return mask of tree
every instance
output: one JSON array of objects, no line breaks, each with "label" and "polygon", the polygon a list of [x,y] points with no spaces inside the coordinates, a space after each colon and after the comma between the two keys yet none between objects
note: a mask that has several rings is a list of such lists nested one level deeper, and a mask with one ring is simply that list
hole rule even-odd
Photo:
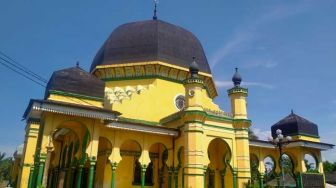
[{"label": "tree", "polygon": [[0,160],[1,162],[4,158],[6,154],[2,152],[0,152]]},{"label": "tree", "polygon": [[324,161],[326,162],[323,162],[323,168],[325,172],[336,172],[336,162],[332,163],[328,161]]},{"label": "tree", "polygon": [[258,137],[253,131],[250,127],[248,130],[249,138],[249,139],[256,140],[258,139]]},{"label": "tree", "polygon": [[9,180],[10,178],[10,171],[12,163],[12,159],[9,157],[5,158],[6,154],[2,152],[0,152],[0,182],[4,181],[5,180]]}]

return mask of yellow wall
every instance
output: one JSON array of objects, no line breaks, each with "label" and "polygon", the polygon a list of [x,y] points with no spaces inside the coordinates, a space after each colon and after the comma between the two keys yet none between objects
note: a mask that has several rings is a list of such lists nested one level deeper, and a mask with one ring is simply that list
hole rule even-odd
[{"label": "yellow wall", "polygon": [[[142,80],[136,80],[116,81],[112,81],[106,82],[106,87],[113,89],[117,87],[124,89],[128,86],[135,87],[139,85],[143,86],[145,90],[139,94],[137,93],[132,94],[129,99],[125,99],[120,103],[116,102],[112,104],[112,109],[121,113],[123,118],[124,117],[138,120],[142,120],[154,122],[159,122],[162,118],[179,111],[175,105],[175,98],[179,95],[185,95],[185,89],[183,84],[168,81],[160,79],[146,79]],[[205,90],[203,90],[202,93],[203,107],[214,110],[219,110],[218,106],[211,101],[213,100],[209,98]]]},{"label": "yellow wall", "polygon": [[37,140],[40,129],[40,124],[39,120],[34,120],[36,121],[28,121],[26,128],[26,132],[24,146],[23,153],[21,161],[21,164],[22,168],[19,173],[18,186],[23,188],[28,187],[29,177],[30,171],[32,166],[34,166],[34,157],[37,145]]},{"label": "yellow wall", "polygon": [[103,102],[101,102],[93,100],[79,98],[67,96],[64,96],[55,94],[51,94],[50,96],[49,94],[48,100],[52,100],[57,101],[71,103],[78,105],[92,106],[99,107],[103,107]]}]

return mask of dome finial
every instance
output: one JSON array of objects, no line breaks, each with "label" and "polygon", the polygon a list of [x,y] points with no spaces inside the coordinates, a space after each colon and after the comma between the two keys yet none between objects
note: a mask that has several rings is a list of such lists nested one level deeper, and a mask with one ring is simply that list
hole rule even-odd
[{"label": "dome finial", "polygon": [[196,62],[196,58],[194,55],[193,60],[189,67],[189,70],[192,78],[196,78],[198,77],[199,67],[198,63]]},{"label": "dome finial", "polygon": [[242,80],[242,79],[238,71],[238,68],[235,68],[235,73],[232,78],[232,80],[234,84],[234,86],[240,86],[240,84]]},{"label": "dome finial", "polygon": [[79,68],[79,61],[76,62],[76,67]]},{"label": "dome finial", "polygon": [[157,20],[157,7],[158,1],[156,0],[154,0],[154,11],[153,20]]}]

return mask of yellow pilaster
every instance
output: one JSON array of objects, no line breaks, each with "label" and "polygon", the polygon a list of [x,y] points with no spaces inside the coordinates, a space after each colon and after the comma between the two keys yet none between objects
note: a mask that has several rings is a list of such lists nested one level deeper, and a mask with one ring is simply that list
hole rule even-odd
[{"label": "yellow pilaster", "polygon": [[18,183],[18,187],[20,187],[24,188],[28,187],[30,171],[30,167],[34,166],[34,157],[36,149],[37,140],[39,132],[40,124],[40,120],[38,119],[28,119],[26,127],[26,132],[24,146],[22,158],[21,163],[21,169],[19,173]]},{"label": "yellow pilaster", "polygon": [[185,162],[185,166],[183,167],[184,187],[188,188],[192,188],[203,187],[205,182],[205,167],[207,163],[205,159],[207,155],[207,151],[203,148],[205,137],[203,128],[203,124],[205,119],[205,114],[203,108],[202,98],[203,80],[199,79],[198,75],[197,63],[194,61],[191,65],[190,69],[191,77],[185,80],[185,85],[186,107],[185,112],[183,134],[185,146],[185,154],[184,158]]},{"label": "yellow pilaster", "polygon": [[250,158],[249,153],[250,155],[249,148],[248,132],[246,128],[241,128],[237,130],[236,131],[236,150],[237,168],[236,166],[237,172],[237,183],[238,187],[244,187],[245,185],[249,180],[251,176],[250,167]]},{"label": "yellow pilaster", "polygon": [[229,96],[231,101],[231,112],[235,120],[236,119],[247,119],[247,104],[246,99],[248,90],[239,86],[235,86],[235,87],[229,90],[228,91]]},{"label": "yellow pilaster", "polygon": [[89,158],[95,157],[93,158],[97,159],[98,153],[98,149],[100,133],[100,125],[96,122],[97,123],[93,123],[90,128],[91,130],[91,134],[92,134],[90,138],[91,139],[88,146],[86,150],[86,152],[89,156]]},{"label": "yellow pilaster", "polygon": [[228,90],[228,94],[230,98],[231,102],[231,112],[233,116],[234,122],[235,133],[236,147],[235,157],[237,161],[236,165],[237,175],[237,187],[245,187],[251,177],[250,161],[249,140],[248,129],[251,123],[248,119],[247,112],[247,105],[246,98],[248,94],[248,90],[246,88],[240,87],[241,78],[236,69],[236,72],[233,78],[234,87]]}]

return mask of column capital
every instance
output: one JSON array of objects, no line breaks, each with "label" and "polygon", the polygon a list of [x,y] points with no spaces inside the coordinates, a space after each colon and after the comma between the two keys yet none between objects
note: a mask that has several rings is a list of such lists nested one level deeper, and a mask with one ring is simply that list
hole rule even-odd
[{"label": "column capital", "polygon": [[26,122],[28,123],[26,124],[40,124],[41,120],[40,118],[28,118]]},{"label": "column capital", "polygon": [[170,174],[174,173],[175,169],[174,167],[168,167],[167,169],[169,174],[170,172]]},{"label": "column capital", "polygon": [[238,172],[236,168],[233,168],[232,171],[233,176],[237,176],[238,174]]},{"label": "column capital", "polygon": [[149,165],[143,164],[141,164],[141,171],[144,172],[145,172],[148,166]]},{"label": "column capital", "polygon": [[116,169],[118,165],[118,163],[116,162],[110,162],[111,166],[112,166],[112,170],[116,170]]},{"label": "column capital", "polygon": [[224,170],[220,170],[220,174],[223,178],[224,177],[226,172],[226,168],[222,169]]},{"label": "column capital", "polygon": [[98,159],[94,156],[93,156],[89,158],[90,164],[91,166],[96,164],[97,160]]}]

